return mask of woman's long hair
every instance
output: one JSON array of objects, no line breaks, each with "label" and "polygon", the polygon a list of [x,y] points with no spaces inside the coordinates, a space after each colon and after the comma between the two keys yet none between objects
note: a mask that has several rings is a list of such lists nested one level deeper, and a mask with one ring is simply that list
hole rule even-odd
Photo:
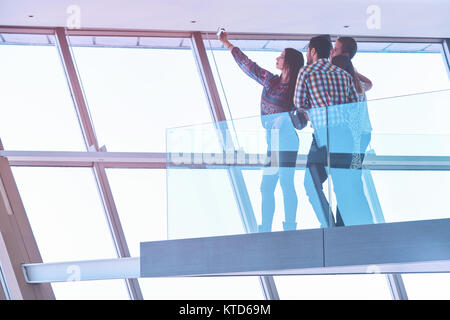
[{"label": "woman's long hair", "polygon": [[363,89],[360,82],[356,76],[356,73],[350,58],[344,55],[339,55],[332,58],[331,63],[336,66],[346,71],[352,76],[354,85],[355,85],[356,90],[359,94],[363,94]]},{"label": "woman's long hair", "polygon": [[304,58],[302,53],[295,49],[291,48],[287,48],[283,51],[285,52],[283,68],[282,73],[287,73],[289,77],[287,103],[290,108],[293,103],[293,98],[296,84],[299,71],[304,65]]}]

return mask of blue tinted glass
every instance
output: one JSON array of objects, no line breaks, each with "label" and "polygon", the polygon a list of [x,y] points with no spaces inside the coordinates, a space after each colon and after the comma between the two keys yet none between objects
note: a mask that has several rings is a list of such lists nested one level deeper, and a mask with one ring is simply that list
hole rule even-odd
[{"label": "blue tinted glass", "polygon": [[[169,129],[167,133],[168,166],[167,175],[169,237],[193,237],[327,227],[429,219],[448,217],[449,213],[438,209],[446,206],[442,186],[447,184],[446,159],[450,155],[448,135],[433,133],[429,126],[419,135],[422,119],[429,123],[433,120],[435,132],[445,132],[444,121],[433,115],[443,115],[448,111],[449,90],[437,92],[334,106],[308,111],[309,125],[300,130],[294,128],[291,116],[287,113],[238,119],[219,123]],[[424,211],[432,197],[436,210],[427,215]],[[424,113],[420,121],[405,110],[419,114],[426,107],[429,112]],[[391,125],[373,120],[383,118],[396,117],[397,121],[390,119]],[[405,199],[416,193],[414,200]],[[428,197],[418,196],[426,192]]]}]

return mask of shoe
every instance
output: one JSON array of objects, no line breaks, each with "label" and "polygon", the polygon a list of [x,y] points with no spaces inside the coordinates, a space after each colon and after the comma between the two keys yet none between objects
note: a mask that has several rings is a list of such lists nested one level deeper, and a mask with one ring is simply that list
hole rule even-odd
[{"label": "shoe", "polygon": [[259,233],[264,232],[270,232],[271,230],[272,229],[268,226],[264,225],[258,225],[258,231]]},{"label": "shoe", "polygon": [[291,223],[283,222],[283,227],[284,231],[296,230],[297,224],[296,222]]}]

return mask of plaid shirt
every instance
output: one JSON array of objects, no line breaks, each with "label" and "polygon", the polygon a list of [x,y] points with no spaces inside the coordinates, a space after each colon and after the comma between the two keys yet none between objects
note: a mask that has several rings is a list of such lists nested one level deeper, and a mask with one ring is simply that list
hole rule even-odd
[{"label": "plaid shirt", "polygon": [[335,106],[359,101],[358,96],[351,77],[347,72],[333,65],[326,59],[320,59],[313,64],[305,66],[300,72],[298,76],[294,97],[294,103],[297,109],[302,109],[306,111],[311,122],[313,128],[317,129],[326,126],[326,106],[334,106],[328,109],[328,122],[330,126],[337,125],[347,124],[347,117],[342,107]]}]

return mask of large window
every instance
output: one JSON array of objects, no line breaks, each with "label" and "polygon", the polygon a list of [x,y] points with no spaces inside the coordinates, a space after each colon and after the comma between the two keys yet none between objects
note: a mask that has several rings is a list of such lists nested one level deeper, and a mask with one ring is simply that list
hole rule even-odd
[{"label": "large window", "polygon": [[[362,42],[358,44],[359,50],[352,61],[356,69],[372,81],[374,87],[366,93],[369,100],[413,94],[439,90],[450,89],[450,80],[446,70],[442,44],[438,43],[374,43]],[[259,115],[259,108],[262,86],[248,76],[239,68],[230,52],[226,49],[216,40],[211,40],[211,34],[209,40],[205,38],[205,45],[212,68],[215,73],[216,83],[221,90],[224,108],[229,106],[231,114],[227,115],[235,119]],[[285,48],[290,47],[302,51],[306,62],[306,48],[309,41],[245,40],[231,40],[231,43],[241,48],[246,55],[260,66],[275,74],[280,74],[280,70],[275,69],[275,60]]]},{"label": "large window", "polygon": [[[69,36],[68,39],[99,146],[105,145],[107,151],[128,152],[166,152],[166,129],[213,122],[192,50],[190,38],[172,37],[137,37]],[[449,133],[445,120],[448,116],[445,94],[419,95],[425,92],[450,89],[450,84],[440,44],[360,43],[360,50],[353,61],[358,71],[372,80],[374,87],[367,94],[374,135],[371,146],[375,153],[385,155],[417,155],[417,145],[432,151],[430,155],[448,155],[445,145],[427,143],[432,135],[443,137]],[[0,45],[0,137],[6,150],[73,151],[87,151],[53,35],[24,35],[2,34]],[[69,162],[66,167],[13,167],[13,173],[44,263],[53,262],[118,258],[94,173],[91,168],[73,168]],[[131,257],[139,257],[139,243],[190,235],[189,217],[176,216],[188,211],[187,201],[196,201],[195,213],[205,215],[219,207],[210,219],[234,214],[238,225],[237,207],[226,170],[217,170],[209,176],[207,170],[176,173],[193,188],[177,199],[169,197],[182,189],[182,184],[168,186],[168,169],[109,168],[106,173]],[[450,182],[447,171],[380,171],[373,171],[372,175],[386,222],[449,217],[445,201]],[[383,274],[351,275],[276,276],[275,281],[281,299],[391,299],[388,284]],[[227,119],[234,120],[232,130],[245,131],[248,122],[235,120],[247,117],[259,118],[262,87],[239,69],[229,51],[224,49],[216,39],[205,39],[205,45]],[[145,299],[264,299],[258,276],[248,277],[146,278],[138,281]],[[97,281],[52,283],[57,299],[129,299],[124,280]],[[273,73],[280,73],[275,67],[275,60],[284,48],[293,46],[304,53],[308,40],[231,40],[253,60]],[[448,282],[448,274],[418,275],[404,275],[406,288],[411,299],[446,298],[449,292],[442,284]],[[295,184],[299,202],[297,215],[298,229],[318,228],[319,224],[304,190],[304,170],[296,170]],[[257,222],[261,223],[261,170],[241,170]],[[273,231],[281,231],[284,218],[282,193],[279,183],[275,192],[276,204]],[[300,135],[300,155],[307,155],[311,142],[311,128],[306,128]],[[405,137],[399,134],[420,134],[415,145],[395,144]],[[403,104],[389,104],[384,98],[409,95]],[[208,137],[212,147],[217,148],[215,137]],[[172,219],[178,217],[178,225],[170,225]],[[171,234],[172,226],[181,233]],[[227,224],[217,221],[218,228]],[[431,111],[424,113],[424,104]],[[435,97],[432,104],[427,97]]]},{"label": "large window", "polygon": [[[54,36],[1,34],[5,42],[0,44],[0,137],[6,150],[21,150],[82,151],[86,150],[70,92],[57,49],[54,44]],[[30,42],[34,45],[26,45]]]},{"label": "large window", "polygon": [[314,275],[292,276],[279,276],[275,278],[276,283],[279,293],[281,299],[320,300],[327,299],[336,300],[384,300],[391,299],[391,297],[385,275],[369,275]]},{"label": "large window", "polygon": [[[18,167],[13,169],[14,177],[44,263],[53,262],[105,259],[117,257],[93,174],[92,169],[84,168],[48,168]],[[99,281],[80,283],[65,282],[53,284],[56,297],[62,299],[77,299],[82,297],[99,299],[106,298],[114,298],[121,299],[128,296],[123,280],[105,282]],[[74,270],[68,269],[66,278],[70,280]]]},{"label": "large window", "polygon": [[[165,152],[165,132],[166,128],[198,123],[211,122],[210,116],[195,62],[190,47],[190,39],[176,38],[123,38],[95,37],[95,46],[81,46],[89,41],[94,41],[92,37],[69,37],[73,53],[93,120],[99,145],[106,145],[108,151]],[[168,49],[168,44],[174,48]]]},{"label": "large window", "polygon": [[[437,43],[366,43],[359,43],[360,49],[353,60],[354,65],[360,73],[371,79],[374,88],[367,92],[369,112],[373,128],[371,146],[372,152],[383,155],[404,155],[437,156],[448,155],[448,127],[443,120],[449,117],[448,95],[450,86],[441,44]],[[445,218],[449,218],[449,211],[445,209],[445,194],[448,189],[447,171],[372,171],[372,177],[386,222]],[[238,127],[244,117],[259,116],[262,86],[248,76],[238,67],[231,54],[217,40],[205,39],[205,45],[228,119],[233,119],[238,132],[247,128]],[[350,298],[389,299],[390,295],[385,277],[381,275],[348,275],[344,276],[291,276],[275,277],[281,298],[320,298],[343,299]],[[281,73],[275,67],[275,60],[284,48],[291,47],[303,51],[306,58],[305,41],[286,41],[234,40],[230,42],[241,48],[246,55],[260,66],[275,74]],[[304,191],[303,182],[304,170],[296,170],[295,185],[299,202],[297,215],[298,229],[318,228],[318,221]],[[258,222],[261,214],[261,196],[259,190],[262,176],[261,172],[249,170],[244,172],[245,181]],[[415,290],[411,298],[424,297],[419,294],[421,285],[427,284],[430,291],[432,281],[446,280],[448,275],[409,275],[405,277],[406,286]],[[284,218],[282,193],[278,183],[275,193],[276,205],[273,230],[280,232]],[[310,128],[305,128],[300,135],[300,154],[307,154],[311,143]],[[336,204],[333,193],[331,203]],[[440,297],[446,294],[434,292]],[[328,194],[326,182],[323,187]]]},{"label": "large window", "polygon": [[[139,246],[141,242],[150,241],[167,240],[166,177],[165,170],[151,169],[136,169],[132,170],[124,169],[107,169],[108,176],[127,241],[132,256],[139,256]],[[141,278],[139,282],[145,299],[263,299],[258,277],[224,277],[212,278]],[[186,233],[193,226],[186,224]],[[185,211],[186,216],[190,214]]]},{"label": "large window", "polygon": [[448,289],[450,285],[450,273],[441,274],[443,273],[431,273],[429,274],[407,274],[403,275],[405,285],[408,295],[409,299],[416,300],[446,300],[450,299],[450,290]]}]

